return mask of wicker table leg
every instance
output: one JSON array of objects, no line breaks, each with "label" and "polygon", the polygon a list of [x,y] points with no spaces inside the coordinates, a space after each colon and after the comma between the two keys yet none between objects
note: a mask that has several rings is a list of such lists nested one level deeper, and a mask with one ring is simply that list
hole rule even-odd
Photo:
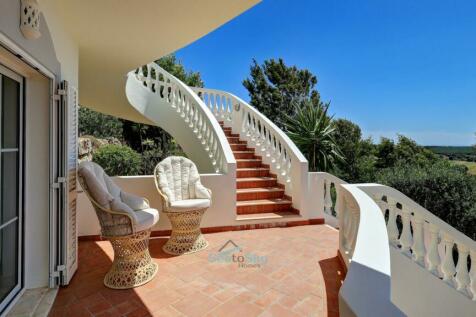
[{"label": "wicker table leg", "polygon": [[152,280],[156,274],[158,269],[158,264],[154,263],[150,255],[148,247],[151,230],[145,230],[132,235],[121,237],[106,237],[110,241],[114,250],[114,260],[111,268],[104,278],[104,286],[115,289],[126,289],[136,287],[144,284]]},{"label": "wicker table leg", "polygon": [[206,209],[197,210],[182,212],[166,212],[172,226],[172,231],[171,236],[167,242],[163,247],[164,252],[174,255],[178,255],[192,253],[205,249],[208,245],[208,243],[203,236],[200,230],[200,225],[202,217]]}]

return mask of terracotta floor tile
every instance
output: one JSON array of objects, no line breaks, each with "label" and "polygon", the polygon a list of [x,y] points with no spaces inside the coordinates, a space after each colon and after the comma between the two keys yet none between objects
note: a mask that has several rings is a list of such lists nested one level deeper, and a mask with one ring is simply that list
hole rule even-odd
[{"label": "terracotta floor tile", "polygon": [[176,310],[182,313],[187,316],[194,317],[204,316],[214,308],[220,304],[220,302],[213,298],[209,296],[205,295],[201,293],[197,293],[197,294],[184,298],[176,303],[172,305]]},{"label": "terracotta floor tile", "polygon": [[[344,278],[340,262],[336,256],[338,245],[338,232],[323,225],[297,227],[225,232],[204,235],[210,244],[208,248],[201,252],[183,256],[171,256],[164,253],[162,247],[168,239],[164,237],[156,237],[150,240],[150,254],[159,266],[158,274],[152,281],[140,287],[129,290],[114,290],[106,288],[103,284],[104,276],[110,267],[113,256],[113,251],[108,241],[86,242],[79,242],[79,267],[69,286],[60,288],[50,315],[71,317],[82,316],[122,316],[135,317],[158,316],[236,316],[240,317],[257,316],[338,316],[338,292]],[[241,254],[252,254],[266,257],[267,261],[259,267],[241,267],[236,263],[209,263],[210,256],[215,254],[230,239],[242,248]]]}]

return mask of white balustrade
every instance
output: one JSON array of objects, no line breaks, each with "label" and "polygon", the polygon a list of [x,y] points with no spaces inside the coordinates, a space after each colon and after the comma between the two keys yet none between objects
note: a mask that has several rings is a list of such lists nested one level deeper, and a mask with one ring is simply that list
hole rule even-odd
[{"label": "white balustrade", "polygon": [[[372,185],[373,198],[378,205],[382,206],[384,196],[388,210],[387,230],[389,243],[404,254],[455,289],[476,301],[476,242],[472,240],[443,221],[422,207],[406,196],[394,189],[383,185]],[[399,234],[398,223],[402,228]],[[472,268],[467,268],[470,262]],[[381,208],[385,214],[385,209]]]},{"label": "white balustrade", "polygon": [[155,63],[151,63],[143,67],[139,68],[134,72],[135,78],[151,91],[156,94],[171,107],[177,110],[176,111],[196,136],[197,140],[205,149],[217,173],[227,171],[227,162],[234,161],[231,149],[226,141],[226,137],[218,124],[214,118],[211,112],[217,117],[229,118],[228,105],[232,104],[222,95],[214,95],[208,98],[208,105],[204,104],[189,87],[163,69]]}]

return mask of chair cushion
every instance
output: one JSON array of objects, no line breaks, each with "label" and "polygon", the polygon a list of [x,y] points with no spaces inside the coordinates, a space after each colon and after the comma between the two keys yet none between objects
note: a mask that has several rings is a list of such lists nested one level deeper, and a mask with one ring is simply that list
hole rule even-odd
[{"label": "chair cushion", "polygon": [[175,201],[170,204],[170,210],[168,211],[175,212],[179,212],[190,211],[199,209],[208,208],[210,205],[210,200],[208,199],[189,199],[185,200],[179,200]]},{"label": "chair cushion", "polygon": [[155,173],[158,178],[158,186],[160,189],[167,197],[170,202],[189,199],[200,198],[206,198],[204,197],[197,197],[196,190],[196,184],[200,182],[200,176],[194,163],[190,160],[184,157],[172,156],[163,160],[157,165]]},{"label": "chair cushion", "polygon": [[136,219],[135,230],[137,232],[142,231],[148,229],[152,227],[158,222],[159,218],[159,213],[156,209],[148,208],[146,209],[138,210],[134,211],[135,221]]}]

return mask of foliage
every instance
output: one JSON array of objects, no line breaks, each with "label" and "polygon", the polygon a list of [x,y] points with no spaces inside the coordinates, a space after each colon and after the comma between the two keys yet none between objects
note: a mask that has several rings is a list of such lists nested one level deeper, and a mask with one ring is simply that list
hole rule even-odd
[{"label": "foliage", "polygon": [[412,165],[400,165],[382,170],[377,173],[377,182],[390,186],[400,191],[443,220],[467,235],[472,239],[476,239],[476,177],[468,174],[465,167],[453,165],[447,161],[441,160],[434,164],[424,166]]},{"label": "foliage", "polygon": [[259,65],[255,59],[250,68],[250,78],[244,79],[243,84],[250,94],[251,99],[250,103],[266,116],[280,128],[284,130],[286,123],[285,116],[293,116],[295,109],[294,104],[300,104],[304,101],[310,101],[315,107],[321,104],[319,93],[314,88],[317,83],[317,78],[310,71],[299,69],[295,66],[286,66],[282,59],[270,59],[264,61],[263,65]]},{"label": "foliage", "polygon": [[141,167],[141,158],[140,154],[131,149],[130,147],[121,145],[105,145],[100,148],[94,153],[93,157],[93,161],[102,166],[106,173],[111,176],[122,175],[138,175]]},{"label": "foliage", "polygon": [[169,156],[187,156],[173,139],[166,148],[161,148],[157,147],[152,143],[148,143],[149,148],[142,152],[142,159],[141,174],[146,175],[152,175],[157,164],[164,159]]},{"label": "foliage", "polygon": [[193,87],[203,87],[204,83],[199,72],[190,71],[186,71],[182,63],[178,60],[174,54],[170,54],[156,61],[157,64],[165,70],[173,75],[183,82],[188,86]]},{"label": "foliage", "polygon": [[337,145],[341,152],[344,159],[337,162],[334,172],[341,178],[353,183],[373,178],[376,162],[375,151],[375,147],[369,138],[362,141],[362,135],[360,127],[356,124],[346,119],[337,119],[334,121],[335,133],[335,140]]},{"label": "foliage", "polygon": [[426,146],[426,148],[437,154],[445,157],[451,160],[455,160],[471,162],[476,162],[476,146]]},{"label": "foliage", "polygon": [[309,168],[313,171],[328,171],[333,168],[337,161],[342,160],[342,156],[336,144],[334,137],[335,129],[332,123],[332,117],[327,116],[328,106],[320,104],[316,105],[308,101],[304,101],[303,103],[296,106],[295,114],[292,116],[286,116],[285,126],[289,137],[303,153],[307,158],[309,162]]},{"label": "foliage", "polygon": [[84,107],[79,107],[78,113],[79,117],[79,126],[78,128],[80,136],[86,135],[90,135],[99,138],[109,138],[113,137],[118,139],[122,138],[122,124],[121,120],[115,117],[97,112]]},{"label": "foliage", "polygon": [[456,161],[451,161],[452,163],[464,166],[468,169],[468,173],[472,175],[476,175],[476,162],[460,161],[458,161],[454,160]]}]

